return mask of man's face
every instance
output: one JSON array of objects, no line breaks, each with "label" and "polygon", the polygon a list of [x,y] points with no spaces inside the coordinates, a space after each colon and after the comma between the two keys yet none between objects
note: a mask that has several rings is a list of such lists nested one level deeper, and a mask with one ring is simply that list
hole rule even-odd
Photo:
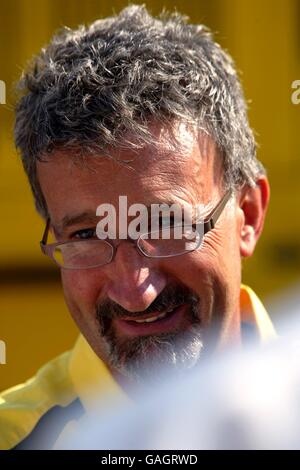
[{"label": "man's face", "polygon": [[[108,365],[113,371],[140,378],[152,366],[164,364],[176,369],[189,368],[195,364],[207,346],[209,334],[216,319],[218,341],[222,344],[239,338],[240,242],[241,213],[232,199],[227,205],[216,225],[205,237],[200,250],[176,257],[156,259],[143,256],[132,242],[125,240],[117,240],[117,250],[112,262],[99,268],[71,270],[62,269],[62,279],[66,301],[72,315],[84,335],[94,350]],[[117,209],[120,195],[127,196],[128,204],[141,203],[148,207],[154,203],[175,203],[184,206],[207,205],[206,215],[219,201],[223,195],[222,182],[222,165],[215,146],[209,138],[203,136],[198,139],[182,125],[176,129],[176,138],[183,144],[180,149],[170,143],[165,129],[155,124],[151,130],[156,136],[160,149],[145,148],[137,154],[127,151],[112,154],[113,158],[88,156],[83,163],[74,163],[73,155],[56,150],[46,162],[38,162],[38,176],[57,238],[64,241],[92,236],[99,219],[95,214],[99,204],[110,203]]]}]

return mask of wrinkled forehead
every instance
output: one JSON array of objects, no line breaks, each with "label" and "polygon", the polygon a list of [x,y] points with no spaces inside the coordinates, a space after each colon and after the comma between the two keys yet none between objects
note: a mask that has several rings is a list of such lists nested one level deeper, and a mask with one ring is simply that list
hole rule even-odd
[{"label": "wrinkled forehead", "polygon": [[39,162],[37,168],[39,181],[50,212],[56,211],[61,214],[65,208],[69,210],[76,204],[89,201],[95,205],[104,202],[111,202],[120,195],[127,195],[131,202],[143,202],[149,203],[170,200],[178,198],[193,203],[199,202],[198,195],[203,202],[210,199],[213,186],[221,180],[222,170],[222,164],[215,145],[211,138],[205,133],[196,131],[184,125],[179,125],[171,130],[159,125],[153,125],[150,130],[156,138],[156,145],[148,145],[135,149],[124,149],[122,145],[117,149],[108,150],[102,154],[84,154],[79,157],[75,150],[56,150],[48,157],[46,162]]}]

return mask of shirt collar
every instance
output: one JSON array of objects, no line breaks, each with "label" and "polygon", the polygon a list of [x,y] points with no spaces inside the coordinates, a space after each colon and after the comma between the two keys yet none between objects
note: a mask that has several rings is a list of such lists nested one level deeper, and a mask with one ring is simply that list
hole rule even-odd
[{"label": "shirt collar", "polygon": [[256,331],[257,335],[261,342],[263,342],[274,339],[277,336],[274,327],[268,314],[265,308],[260,300],[253,290],[249,287],[245,285],[241,285],[240,300],[241,322],[246,324],[250,324]]}]

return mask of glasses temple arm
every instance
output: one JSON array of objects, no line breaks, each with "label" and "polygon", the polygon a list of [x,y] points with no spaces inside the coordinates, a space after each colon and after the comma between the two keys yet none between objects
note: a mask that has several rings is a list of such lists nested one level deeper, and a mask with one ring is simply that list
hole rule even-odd
[{"label": "glasses temple arm", "polygon": [[218,204],[209,215],[207,219],[204,222],[204,234],[205,234],[209,231],[214,228],[217,221],[225,207],[232,194],[232,190],[228,190],[225,194],[224,196]]},{"label": "glasses temple arm", "polygon": [[50,218],[47,219],[47,220],[45,229],[43,234],[42,239],[40,242],[40,246],[41,246],[43,252],[45,252],[45,249],[44,249],[47,243],[48,235],[50,227]]}]

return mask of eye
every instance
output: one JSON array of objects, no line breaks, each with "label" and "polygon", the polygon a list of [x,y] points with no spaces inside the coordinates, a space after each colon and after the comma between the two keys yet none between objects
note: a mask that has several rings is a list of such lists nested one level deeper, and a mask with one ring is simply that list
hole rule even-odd
[{"label": "eye", "polygon": [[96,230],[93,228],[87,228],[75,232],[72,234],[72,238],[83,240],[91,239],[93,238],[97,238],[96,234]]}]

